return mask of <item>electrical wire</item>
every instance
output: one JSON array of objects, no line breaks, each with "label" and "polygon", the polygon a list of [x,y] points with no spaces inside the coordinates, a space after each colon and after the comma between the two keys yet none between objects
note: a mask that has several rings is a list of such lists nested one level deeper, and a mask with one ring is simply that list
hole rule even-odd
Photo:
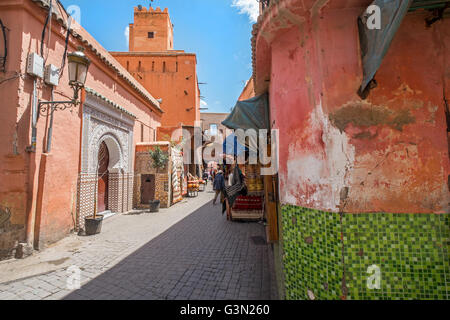
[{"label": "electrical wire", "polygon": [[16,73],[15,75],[9,78],[4,79],[0,80],[0,85],[8,81],[14,80],[18,78],[24,78],[25,76],[25,75],[20,73]]},{"label": "electrical wire", "polygon": [[60,0],[56,0],[57,3],[60,9],[67,15],[69,15],[65,8],[62,4]]},{"label": "electrical wire", "polygon": [[[47,16],[42,33],[41,40],[41,45],[40,52],[42,57],[44,57],[44,44],[47,27],[50,22],[49,39],[50,41],[51,31],[52,12],[52,8],[53,4],[52,5],[53,0],[50,0],[48,15]],[[48,58],[48,55],[47,56]]]},{"label": "electrical wire", "polygon": [[49,57],[50,45],[52,33],[52,28],[53,4],[53,0],[50,0],[49,15],[49,25],[47,45],[47,50],[46,57],[44,63],[46,64],[48,57]]},{"label": "electrical wire", "polygon": [[49,19],[48,15],[44,24],[44,26],[41,37],[41,42],[40,55],[43,56],[44,45],[44,41],[47,27]]},{"label": "electrical wire", "polygon": [[65,41],[65,47],[62,59],[61,66],[59,70],[59,78],[61,79],[64,73],[64,69],[65,67],[67,54],[68,46],[69,41],[71,32],[71,26],[73,19],[73,17],[67,12],[65,8],[60,1],[61,0],[56,0],[56,2],[59,7],[60,11],[63,11],[67,17],[67,33]]},{"label": "electrical wire", "polygon": [[62,76],[64,72],[64,69],[66,61],[68,46],[68,44],[70,36],[70,29],[72,21],[73,18],[70,15],[68,18],[68,22],[67,33],[65,41],[65,49],[63,55],[60,69],[60,73],[59,78],[61,79]]},{"label": "electrical wire", "polygon": [[6,65],[7,57],[8,53],[7,42],[6,28],[1,19],[0,20],[0,28],[1,26],[4,42],[4,56],[1,57],[1,61],[2,65],[1,67],[2,71],[6,72]]}]

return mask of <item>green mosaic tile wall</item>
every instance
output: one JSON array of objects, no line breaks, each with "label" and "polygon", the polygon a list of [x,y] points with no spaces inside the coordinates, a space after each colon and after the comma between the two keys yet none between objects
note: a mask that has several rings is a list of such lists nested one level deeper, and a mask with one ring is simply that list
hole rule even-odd
[{"label": "green mosaic tile wall", "polygon": [[[449,299],[450,267],[449,259],[450,231],[450,215],[420,214],[390,214],[386,213],[364,214],[344,214],[341,221],[340,214],[287,205],[282,207],[282,221],[286,299],[340,299],[344,297],[350,299]],[[381,273],[380,289],[367,289],[368,268],[373,265],[378,266]]]}]

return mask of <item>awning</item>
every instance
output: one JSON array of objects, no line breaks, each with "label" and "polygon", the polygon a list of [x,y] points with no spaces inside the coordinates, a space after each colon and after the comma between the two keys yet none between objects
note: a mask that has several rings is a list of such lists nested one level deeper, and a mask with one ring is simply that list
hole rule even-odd
[{"label": "awning", "polygon": [[233,110],[226,120],[223,121],[222,124],[230,129],[236,130],[239,129],[247,130],[248,129],[253,129],[258,131],[260,129],[270,129],[269,116],[269,112],[268,93],[243,101],[238,101]]},{"label": "awning", "polygon": [[359,90],[359,94],[362,98],[366,98],[370,89],[370,85],[384,58],[396,33],[409,9],[413,0],[376,0],[371,4],[378,6],[381,10],[381,29],[369,29],[368,24],[368,20],[373,16],[365,12],[359,17],[358,21],[359,33],[362,57],[363,69],[364,75],[362,84]]},{"label": "awning", "polygon": [[[270,129],[269,104],[268,93],[243,101],[238,101],[230,115],[221,123],[229,129],[236,130],[241,129],[245,131],[251,129],[255,130],[257,134],[262,129]],[[238,134],[238,140],[240,144],[245,145],[251,150],[256,152],[258,144],[257,141],[257,137],[250,136],[246,144],[245,138]]]},{"label": "awning", "polygon": [[413,11],[421,8],[426,9],[439,9],[444,10],[449,7],[450,0],[374,0],[372,4],[378,6],[381,10],[381,29],[369,29],[367,21],[373,14],[368,14],[365,12],[360,16],[358,20],[360,43],[362,56],[363,70],[364,74],[362,83],[358,93],[364,100],[367,97],[371,88],[377,85],[373,80],[381,64],[388,51],[392,41],[402,22],[408,11]]}]

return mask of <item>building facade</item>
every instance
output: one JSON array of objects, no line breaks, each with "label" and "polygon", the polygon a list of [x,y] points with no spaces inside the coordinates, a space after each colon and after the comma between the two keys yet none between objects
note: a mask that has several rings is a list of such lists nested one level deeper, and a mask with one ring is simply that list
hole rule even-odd
[{"label": "building facade", "polygon": [[238,100],[241,101],[247,100],[253,98],[255,95],[254,80],[252,76],[247,82]]},{"label": "building facade", "polygon": [[[159,200],[161,208],[169,208],[172,203],[172,160],[171,147],[169,142],[156,142],[154,143],[142,143],[137,145],[136,152],[134,186],[134,208],[143,209],[148,209],[150,206],[150,201]],[[151,150],[155,150],[158,146],[168,157],[168,162],[164,168],[155,168],[150,153]]]},{"label": "building facade", "polygon": [[134,23],[130,24],[129,52],[110,52],[114,57],[148,90],[158,99],[162,99],[161,107],[164,111],[161,123],[163,127],[178,127],[182,125],[197,126],[200,119],[200,93],[196,69],[197,65],[196,55],[179,50],[173,50],[173,28],[167,8],[163,11],[159,8],[134,7]]},{"label": "building facade", "polygon": [[[8,29],[7,36],[8,55],[6,59],[5,70],[0,75],[0,94],[3,104],[2,126],[0,126],[0,216],[5,218],[0,227],[0,259],[13,256],[17,248],[38,249],[61,239],[73,231],[83,228],[84,217],[93,214],[95,205],[100,211],[123,212],[131,208],[135,145],[143,139],[150,141],[152,133],[160,124],[162,113],[157,100],[137,81],[99,44],[77,23],[73,22],[68,38],[67,52],[75,52],[80,45],[91,62],[86,81],[86,87],[82,90],[79,105],[50,114],[37,109],[38,101],[66,101],[73,98],[74,93],[69,85],[67,64],[63,65],[68,21],[68,17],[63,7],[54,0],[51,21],[47,26],[46,37],[42,40],[45,21],[49,13],[49,1],[13,0],[0,3],[0,19]],[[62,70],[58,85],[49,85],[42,78],[27,74],[27,58],[32,53],[42,56],[46,66],[51,63]]]},{"label": "building facade", "polygon": [[228,129],[221,123],[229,116],[229,113],[212,113],[202,112],[200,118],[203,133],[208,137],[212,137],[218,135],[222,135],[224,139]]},{"label": "building facade", "polygon": [[280,237],[277,253],[281,274],[281,291],[287,299],[448,299],[450,271],[448,263],[449,233],[449,145],[448,134],[449,60],[450,22],[447,9],[441,19],[432,20],[435,9],[442,9],[443,0],[434,2],[432,7],[420,8],[419,2],[414,1],[402,23],[375,77],[378,84],[364,100],[357,92],[363,78],[360,41],[357,20],[373,1],[312,1],[281,0],[271,1],[260,16],[253,30],[253,58],[255,91],[257,95],[269,91],[272,126],[279,131]]}]

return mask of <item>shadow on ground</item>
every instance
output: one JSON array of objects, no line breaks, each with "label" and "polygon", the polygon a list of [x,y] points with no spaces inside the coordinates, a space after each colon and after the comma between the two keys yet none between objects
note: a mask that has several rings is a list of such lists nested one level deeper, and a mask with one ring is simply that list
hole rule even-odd
[{"label": "shadow on ground", "polygon": [[270,291],[274,287],[273,280],[274,271],[269,266],[269,252],[270,248],[267,244],[254,240],[265,236],[264,226],[259,223],[245,223],[229,222],[221,213],[220,206],[213,206],[210,202],[205,205],[121,261],[116,265],[64,298],[68,300],[89,299],[108,299],[153,299],[163,300],[170,299],[195,300],[235,300],[267,300],[274,296]]}]

